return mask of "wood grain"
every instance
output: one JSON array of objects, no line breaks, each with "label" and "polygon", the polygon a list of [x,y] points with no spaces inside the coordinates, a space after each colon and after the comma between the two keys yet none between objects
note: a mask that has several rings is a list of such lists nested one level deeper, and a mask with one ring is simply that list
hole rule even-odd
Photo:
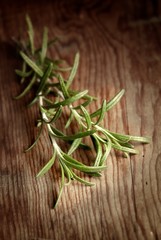
[{"label": "wood grain", "polygon": [[[161,4],[157,1],[109,1],[39,1],[39,3],[30,1],[1,1],[0,6],[0,111],[1,142],[0,181],[0,240],[51,240],[74,239],[82,240],[87,239],[102,240],[161,239],[161,103]],[[52,208],[60,183],[59,171],[54,169],[37,181],[34,176],[48,160],[51,153],[48,137],[45,132],[38,145],[31,152],[24,154],[23,150],[31,141],[36,133],[34,126],[38,113],[36,108],[29,109],[25,107],[28,97],[21,101],[12,101],[12,96],[16,95],[20,90],[13,70],[19,67],[20,63],[9,43],[12,36],[18,37],[20,31],[24,33],[25,25],[25,18],[26,11],[31,17],[36,29],[37,44],[39,44],[42,34],[42,26],[47,25],[50,30],[50,37],[59,36],[61,41],[50,52],[50,56],[64,58],[71,65],[75,54],[79,50],[81,57],[80,64],[77,76],[72,87],[76,89],[89,89],[90,93],[98,97],[98,101],[92,108],[97,108],[104,98],[109,99],[117,93],[120,89],[125,88],[126,92],[125,96],[117,106],[109,112],[104,125],[113,131],[141,135],[147,135],[152,137],[151,145],[140,145],[136,146],[141,153],[126,160],[117,152],[113,151],[107,161],[108,168],[100,179],[95,179],[96,187],[85,187],[76,183],[66,187],[60,203],[56,211]],[[88,157],[87,153],[81,152],[79,157],[83,159]]]}]

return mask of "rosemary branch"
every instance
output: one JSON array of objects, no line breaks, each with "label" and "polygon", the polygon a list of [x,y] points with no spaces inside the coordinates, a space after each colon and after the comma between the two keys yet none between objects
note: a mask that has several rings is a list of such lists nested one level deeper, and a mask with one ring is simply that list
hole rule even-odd
[{"label": "rosemary branch", "polygon": [[[86,185],[91,186],[95,184],[88,181],[78,175],[77,171],[94,176],[101,176],[101,171],[106,169],[105,162],[112,148],[122,151],[127,156],[130,154],[137,154],[138,152],[134,147],[131,142],[137,141],[144,143],[149,143],[150,139],[146,137],[142,137],[119,134],[112,132],[100,125],[101,121],[104,119],[105,113],[118,103],[124,94],[125,90],[122,90],[108,102],[104,101],[99,109],[91,113],[86,108],[91,102],[96,100],[96,98],[89,95],[87,90],[79,92],[71,89],[71,84],[75,77],[79,63],[79,53],[76,54],[72,68],[62,68],[59,66],[60,60],[53,60],[47,57],[47,49],[57,40],[48,41],[48,28],[44,29],[42,44],[41,48],[37,49],[35,48],[34,39],[34,30],[29,16],[26,16],[26,20],[28,28],[28,39],[25,43],[17,42],[20,49],[19,53],[23,62],[22,65],[22,70],[16,70],[16,74],[21,77],[21,83],[27,83],[25,89],[14,99],[19,99],[23,97],[29,92],[36,87],[34,98],[29,104],[29,107],[36,103],[40,112],[40,118],[37,125],[39,132],[37,137],[34,142],[26,151],[31,150],[37,143],[42,133],[42,129],[46,126],[51,142],[53,150],[52,157],[36,176],[39,177],[45,174],[53,165],[56,159],[57,159],[60,165],[62,179],[59,194],[55,206],[56,207],[60,199],[64,186],[68,184],[73,180],[76,180]],[[91,147],[84,140],[87,136],[91,139],[96,155],[95,160],[91,161],[90,165],[86,165],[80,161],[72,157],[72,154],[79,148],[90,149]],[[71,124],[76,122],[78,126],[78,132],[72,135],[68,135],[56,128],[56,123],[60,118],[64,111],[64,107],[68,108],[70,112],[66,124],[63,128],[67,129]],[[58,139],[62,140],[70,146],[67,152],[64,152],[59,145]],[[69,76],[67,80],[63,79],[62,71],[69,71]],[[67,177],[67,183],[65,180]]]}]

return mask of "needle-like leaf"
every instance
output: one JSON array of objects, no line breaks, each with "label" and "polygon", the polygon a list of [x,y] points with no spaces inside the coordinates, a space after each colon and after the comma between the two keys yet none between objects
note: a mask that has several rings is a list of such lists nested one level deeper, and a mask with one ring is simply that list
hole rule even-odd
[{"label": "needle-like leaf", "polygon": [[108,167],[104,166],[92,166],[80,165],[72,163],[66,160],[63,161],[67,164],[66,165],[70,167],[78,170],[84,172],[89,173],[93,173],[101,171],[106,169]]},{"label": "needle-like leaf", "polygon": [[30,44],[31,49],[31,53],[34,54],[34,49],[35,51],[34,46],[34,33],[32,23],[30,18],[27,14],[26,16],[26,20],[28,27],[28,32]]},{"label": "needle-like leaf", "polygon": [[18,99],[19,99],[26,95],[30,90],[34,84],[36,80],[36,75],[34,74],[31,80],[27,86],[27,87],[23,90],[24,91],[17,96],[13,98]]},{"label": "needle-like leaf", "polygon": [[[24,61],[22,65],[22,73],[25,74],[27,67],[27,65],[25,61]],[[25,77],[22,77],[20,83],[23,84],[25,80]]]},{"label": "needle-like leaf", "polygon": [[15,71],[17,75],[23,78],[29,77],[33,72],[31,69],[29,72],[23,71],[16,69]]},{"label": "needle-like leaf", "polygon": [[139,152],[135,149],[126,147],[112,143],[112,147],[118,150],[129,153],[134,154],[138,154]]},{"label": "needle-like leaf", "polygon": [[54,104],[52,104],[51,103],[50,108],[56,108],[60,106],[60,105],[63,106],[69,105],[74,102],[78,100],[83,97],[83,96],[87,94],[88,90],[84,90],[86,91],[83,91],[79,93],[74,96],[67,98],[67,99]]},{"label": "needle-like leaf", "polygon": [[55,151],[52,157],[48,162],[41,170],[37,175],[36,177],[40,177],[44,175],[45,173],[49,171],[49,170],[53,165],[55,161],[56,156],[56,152]]},{"label": "needle-like leaf", "polygon": [[61,164],[60,163],[61,171],[61,177],[62,175],[61,185],[58,196],[56,202],[54,206],[55,209],[56,207],[57,206],[63,191],[63,188],[65,184],[64,175],[64,170]]},{"label": "needle-like leaf", "polygon": [[40,84],[37,90],[36,95],[37,95],[41,92],[42,92],[46,82],[49,77],[51,73],[53,68],[53,64],[51,62],[48,66],[41,79]]},{"label": "needle-like leaf", "polygon": [[40,126],[38,134],[35,140],[32,145],[25,150],[25,152],[27,152],[31,150],[37,143],[41,135],[42,130],[43,128],[43,124],[40,125],[42,126]]},{"label": "needle-like leaf", "polygon": [[86,109],[82,106],[81,105],[81,109],[84,115],[84,117],[86,121],[87,125],[87,129],[90,129],[92,125],[90,115]]},{"label": "needle-like leaf", "polygon": [[63,133],[59,130],[58,130],[52,126],[52,128],[51,126],[52,130],[51,134],[56,137],[58,138],[62,138],[60,139],[68,141],[74,140],[80,138],[81,138],[92,135],[94,132],[95,134],[95,130],[90,130],[83,132],[78,133],[73,135],[67,135],[69,136],[62,134]]},{"label": "needle-like leaf", "polygon": [[68,151],[68,155],[70,155],[79,147],[82,140],[81,138],[76,138],[73,142],[69,150]]},{"label": "needle-like leaf", "polygon": [[34,71],[36,73],[41,77],[43,76],[43,72],[39,66],[27,56],[24,52],[20,51],[20,54],[23,59]]},{"label": "needle-like leaf", "polygon": [[66,129],[69,127],[72,121],[74,116],[72,112],[71,112],[69,117],[66,123],[65,128]]},{"label": "needle-like leaf", "polygon": [[113,136],[121,141],[126,142],[132,141],[136,141],[145,143],[149,143],[150,142],[150,138],[146,137],[137,136],[125,135],[117,133],[111,132],[110,130],[110,132]]},{"label": "needle-like leaf", "polygon": [[102,105],[99,117],[96,123],[97,126],[103,119],[107,108],[106,101],[105,99],[102,104]]},{"label": "needle-like leaf", "polygon": [[59,78],[61,89],[65,99],[69,98],[70,96],[68,92],[67,88],[64,82],[64,80],[60,74],[59,77]]},{"label": "needle-like leaf", "polygon": [[48,44],[48,30],[45,26],[44,30],[43,35],[42,45],[40,59],[41,57],[41,62],[43,65],[46,56]]},{"label": "needle-like leaf", "polygon": [[76,74],[79,63],[79,59],[80,57],[78,52],[75,56],[74,64],[69,77],[67,83],[66,87],[67,87],[68,89],[71,84]]},{"label": "needle-like leaf", "polygon": [[95,139],[95,145],[96,153],[96,157],[95,161],[94,166],[99,166],[101,158],[102,158],[102,149],[101,142],[96,138],[98,137],[93,136],[93,139]]},{"label": "needle-like leaf", "polygon": [[[107,103],[106,107],[106,111],[109,111],[112,107],[118,103],[124,94],[125,90],[124,89],[122,90],[114,97]],[[99,109],[91,114],[91,116],[90,114],[91,118],[95,117],[99,115],[100,115],[101,109],[102,108]]]},{"label": "needle-like leaf", "polygon": [[106,144],[104,145],[105,149],[105,151],[102,157],[101,158],[99,165],[100,166],[102,166],[107,159],[108,156],[110,152],[112,147],[111,141],[109,138],[109,142],[108,140],[107,145]]},{"label": "needle-like leaf", "polygon": [[74,179],[75,179],[80,182],[88,186],[93,186],[96,184],[91,182],[84,180],[86,179],[81,178],[78,176],[73,172],[73,175]]}]

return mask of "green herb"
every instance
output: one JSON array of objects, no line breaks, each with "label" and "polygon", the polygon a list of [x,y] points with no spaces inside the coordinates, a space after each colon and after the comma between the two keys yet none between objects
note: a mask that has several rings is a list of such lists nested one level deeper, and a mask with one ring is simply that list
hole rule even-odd
[{"label": "green herb", "polygon": [[[37,127],[39,128],[38,134],[34,142],[26,151],[31,150],[37,143],[42,133],[42,129],[46,127],[52,144],[53,154],[50,159],[37,175],[37,177],[43,176],[54,164],[57,159],[60,166],[62,180],[59,194],[55,206],[58,204],[64,187],[72,181],[76,180],[86,185],[90,186],[95,185],[79,176],[78,171],[94,176],[101,176],[101,171],[106,169],[106,160],[112,148],[122,151],[127,156],[130,154],[137,154],[138,152],[131,143],[131,141],[138,141],[144,143],[149,143],[150,139],[145,137],[141,137],[125,135],[112,132],[100,125],[100,122],[104,119],[105,113],[118,103],[124,94],[124,90],[122,90],[108,102],[104,100],[101,107],[97,110],[90,114],[86,107],[92,102],[96,100],[95,97],[88,95],[88,91],[76,91],[71,88],[72,81],[74,80],[79,64],[79,53],[76,54],[73,67],[63,68],[59,66],[61,60],[53,60],[46,56],[48,47],[55,43],[55,39],[48,42],[48,30],[46,27],[44,30],[41,48],[36,49],[35,46],[33,25],[28,15],[26,19],[28,27],[28,40],[25,45],[20,43],[21,49],[19,53],[22,60],[22,70],[16,70],[16,74],[21,77],[21,83],[27,83],[23,91],[15,98],[19,99],[23,97],[32,90],[35,94],[33,100],[28,104],[31,106],[36,103],[40,113]],[[91,160],[89,165],[84,164],[80,160],[76,160],[72,155],[78,148],[91,149],[91,151],[95,151],[95,160]],[[63,114],[65,107],[69,109],[68,119],[65,126],[61,128],[66,130],[64,132],[57,128],[57,122]],[[73,134],[68,135],[67,130],[71,124],[78,126],[78,130]],[[68,148],[67,153],[58,145],[60,140],[67,144]],[[65,80],[62,74],[65,71],[69,71],[69,77]],[[91,141],[84,141],[88,138]]]}]

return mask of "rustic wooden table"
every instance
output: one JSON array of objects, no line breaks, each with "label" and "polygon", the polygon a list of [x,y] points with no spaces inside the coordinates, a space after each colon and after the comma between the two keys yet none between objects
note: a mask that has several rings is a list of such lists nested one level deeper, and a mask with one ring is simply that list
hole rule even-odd
[{"label": "rustic wooden table", "polygon": [[[33,1],[1,1],[0,6],[0,131],[1,146],[0,173],[0,240],[46,240],[93,239],[98,240],[113,239],[117,240],[136,239],[142,240],[161,239],[161,88],[161,6],[159,1],[134,1],[130,0],[118,1]],[[30,152],[25,154],[23,150],[33,139],[35,132],[34,124],[38,114],[36,108],[28,109],[24,106],[27,102],[27,96],[21,101],[15,101],[11,98],[21,90],[13,69],[20,67],[20,63],[9,43],[12,36],[18,37],[20,32],[25,32],[25,16],[27,12],[32,19],[36,30],[36,40],[39,45],[42,34],[43,26],[49,26],[50,37],[57,36],[61,37],[59,43],[50,52],[51,56],[65,59],[71,65],[75,54],[79,50],[81,58],[79,69],[73,87],[77,89],[89,89],[90,93],[98,97],[98,105],[104,98],[109,99],[123,88],[127,91],[120,103],[108,113],[106,119],[103,124],[111,130],[135,135],[147,135],[152,137],[152,142],[148,145],[137,145],[136,148],[140,151],[139,155],[126,159],[113,151],[107,161],[108,167],[101,178],[95,180],[96,186],[91,188],[74,183],[66,188],[57,209],[53,209],[53,204],[60,182],[59,174],[54,168],[42,178],[36,180],[35,175],[48,160],[51,153],[46,133],[37,146]]]}]

